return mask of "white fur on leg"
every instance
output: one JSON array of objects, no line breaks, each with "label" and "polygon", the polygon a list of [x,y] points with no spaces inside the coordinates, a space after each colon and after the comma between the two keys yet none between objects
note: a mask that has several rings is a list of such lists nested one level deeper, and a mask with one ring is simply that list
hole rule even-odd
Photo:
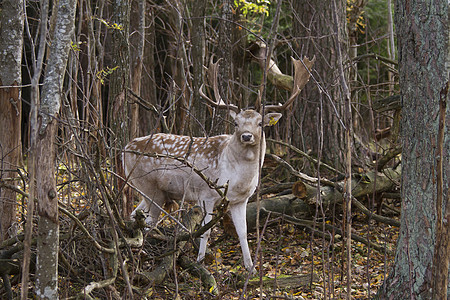
[{"label": "white fur on leg", "polygon": [[147,225],[151,226],[153,225],[155,221],[150,212],[150,205],[147,200],[143,199],[140,203],[133,211],[130,216],[134,219],[137,210],[141,210],[147,217],[146,217],[145,221]]},{"label": "white fur on leg", "polygon": [[247,237],[246,211],[247,201],[236,204],[230,206],[230,211],[235,228],[238,235],[243,255],[244,265],[246,269],[250,271],[253,265],[248,244]]},{"label": "white fur on leg", "polygon": [[[210,234],[211,230],[208,230],[201,236],[199,250],[197,260],[199,262],[203,260],[205,256],[207,244]],[[208,223],[212,219],[212,215],[214,204],[214,203],[207,202],[203,202],[203,203],[202,207],[205,213],[205,216],[202,223],[202,226]]]}]

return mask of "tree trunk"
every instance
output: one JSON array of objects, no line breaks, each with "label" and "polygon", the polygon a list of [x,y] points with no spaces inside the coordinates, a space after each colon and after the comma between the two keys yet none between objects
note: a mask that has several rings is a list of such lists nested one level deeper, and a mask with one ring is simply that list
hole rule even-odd
[{"label": "tree trunk", "polygon": [[[7,0],[2,2],[2,15],[0,29],[0,36],[2,41],[0,44],[0,52],[2,55],[0,73],[0,86],[8,86],[0,88],[0,180],[17,177],[16,170],[19,164],[21,156],[21,87],[21,67],[23,38],[22,40],[24,19],[23,12],[23,1],[11,0]],[[12,226],[15,220],[16,210],[16,193],[8,189],[0,189],[0,242],[15,235],[16,231]],[[9,184],[15,185],[15,181],[10,181]]]},{"label": "tree trunk", "polygon": [[243,109],[255,106],[255,101],[251,96],[249,76],[250,70],[248,56],[246,53],[248,47],[249,33],[242,29],[250,23],[244,17],[241,10],[241,5],[238,0],[234,2],[232,21],[232,54],[232,78],[234,83],[231,87],[232,95],[234,95],[233,103]]},{"label": "tree trunk", "polygon": [[[156,64],[154,56],[156,47],[155,46],[156,41],[155,22],[155,7],[146,4],[146,21],[147,27],[145,31],[143,65],[145,66],[143,73],[141,87],[141,93],[142,97],[147,103],[156,106],[160,105],[157,97],[157,87],[155,73]],[[156,116],[150,111],[141,109],[139,115],[139,136],[147,135],[155,130],[159,126],[158,121],[158,116]],[[157,129],[161,132],[165,132],[161,129]]]},{"label": "tree trunk", "polygon": [[169,1],[173,7],[170,12],[169,21],[172,27],[173,33],[171,36],[172,40],[169,46],[169,60],[171,72],[173,77],[170,82],[169,99],[170,103],[175,109],[173,112],[173,129],[171,133],[186,134],[185,130],[189,127],[187,110],[189,109],[189,95],[187,87],[188,83],[187,82],[188,79],[187,74],[188,67],[186,48],[187,41],[184,33],[185,29],[184,18],[186,14],[184,4],[179,1]]},{"label": "tree trunk", "polygon": [[[119,174],[122,167],[121,153],[120,149],[123,149],[130,139],[129,108],[129,95],[127,89],[130,84],[130,59],[129,38],[130,16],[130,0],[114,0],[112,4],[113,22],[121,27],[112,29],[112,47],[113,49],[112,66],[115,70],[111,75],[111,79],[109,87],[108,112],[108,119],[113,135],[111,144],[112,148],[111,153],[114,162],[115,169]],[[127,217],[129,213],[131,203],[120,195],[119,204],[123,217]],[[115,179],[114,186],[118,187],[119,183]]]},{"label": "tree trunk", "polygon": [[57,126],[57,117],[60,107],[63,82],[74,25],[76,0],[59,0],[54,34],[49,51],[50,51],[42,92],[40,109],[36,153],[36,175],[39,222],[37,249],[36,278],[36,296],[40,299],[58,299],[58,258],[59,244],[58,201],[55,174],[55,138]]},{"label": "tree trunk", "polygon": [[[131,31],[135,33],[134,35],[130,36],[130,53],[131,87],[131,91],[136,96],[133,96],[135,100],[130,103],[130,129],[129,134],[130,140],[139,136],[139,113],[140,109],[139,102],[136,98],[141,96],[141,92],[142,74],[144,57],[146,18],[146,0],[134,0],[131,4],[132,6],[130,22]],[[129,218],[133,210],[133,206],[134,192],[130,189],[125,189],[122,198],[123,202],[122,209],[122,213],[125,219]],[[121,163],[117,165],[120,174],[124,175]]]},{"label": "tree trunk", "polygon": [[[380,299],[432,299],[432,282],[433,256],[437,239],[437,220],[441,219],[448,203],[450,162],[449,157],[450,149],[448,125],[441,141],[438,137],[439,119],[439,102],[442,97],[446,100],[449,91],[445,89],[449,79],[445,64],[448,54],[448,1],[431,1],[425,5],[421,2],[414,2],[400,0],[396,2],[395,11],[399,56],[399,75],[402,105],[402,199],[401,228],[396,251],[395,264],[379,293]],[[439,264],[446,264],[444,273],[448,273],[448,260],[450,253],[448,252],[434,263]],[[448,299],[448,281],[444,290],[433,299]],[[443,170],[441,180],[437,177],[440,158],[442,162]],[[439,204],[439,192],[443,202]],[[441,146],[443,150],[439,155],[438,150]]]},{"label": "tree trunk", "polygon": [[[338,24],[343,27],[339,29],[340,37],[336,36],[334,26],[332,22],[334,13],[332,0],[324,1],[293,1],[293,28],[294,36],[299,38],[294,45],[296,58],[305,55],[311,58],[316,56],[314,77],[321,85],[320,90],[317,83],[313,82],[306,86],[302,94],[302,104],[294,105],[293,116],[298,121],[288,120],[295,126],[301,126],[296,131],[301,133],[297,135],[287,132],[288,139],[292,139],[291,143],[304,151],[312,150],[315,155],[321,151],[323,159],[330,162],[334,165],[336,161],[344,162],[343,153],[345,153],[344,136],[344,129],[342,125],[343,103],[339,90],[338,58],[336,54],[336,49],[338,38],[341,44],[341,52],[344,54],[348,53],[346,30],[346,16],[345,12],[346,2],[341,0],[336,0]],[[343,61],[347,61],[344,56]]]},{"label": "tree trunk", "polygon": [[111,128],[115,135],[115,147],[122,149],[126,145],[129,139],[128,107],[127,98],[128,100],[127,88],[130,82],[129,75],[129,55],[129,23],[130,9],[129,0],[115,0],[112,5],[113,13],[112,20],[122,28],[112,29],[112,45],[113,51],[112,64],[112,68],[117,68],[111,75],[111,79],[109,87],[109,96],[108,119]]},{"label": "tree trunk", "polygon": [[[229,103],[233,104],[232,94],[229,86],[233,78],[232,77],[233,62],[232,55],[232,0],[223,0],[221,8],[221,19],[219,25],[218,48],[218,58],[222,59],[219,65],[219,71],[218,80],[219,92],[225,103]],[[221,134],[225,132],[227,127],[226,124],[227,114],[223,111],[216,110],[212,120],[211,135]]]},{"label": "tree trunk", "polygon": [[[130,25],[135,33],[134,35],[130,37],[130,44],[133,46],[130,50],[131,60],[130,70],[131,68],[131,90],[137,95],[141,96],[141,81],[144,55],[145,37],[145,24],[146,0],[139,0],[137,1],[132,1],[133,8],[132,13],[132,17],[130,21]],[[137,101],[133,101],[130,108],[130,140],[139,136],[139,105]]]},{"label": "tree trunk", "polygon": [[199,1],[195,0],[191,0],[189,3],[191,7],[192,23],[190,32],[192,44],[190,54],[191,54],[192,68],[192,91],[191,100],[189,103],[189,108],[192,115],[190,118],[190,129],[189,133],[193,136],[205,136],[205,131],[204,127],[206,122],[206,107],[202,101],[199,92],[200,87],[202,84],[204,79],[203,74],[203,68],[205,56],[205,32],[204,27],[205,22],[204,18],[206,5],[206,0]]}]

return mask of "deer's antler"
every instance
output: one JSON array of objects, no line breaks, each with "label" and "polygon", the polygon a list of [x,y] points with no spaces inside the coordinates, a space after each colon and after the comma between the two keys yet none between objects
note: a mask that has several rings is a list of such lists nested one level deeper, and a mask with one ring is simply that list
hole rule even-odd
[{"label": "deer's antler", "polygon": [[284,104],[280,105],[266,105],[265,109],[269,111],[274,111],[281,112],[286,110],[294,101],[309,80],[310,78],[310,71],[314,63],[316,58],[315,59],[315,55],[311,61],[306,57],[303,58],[303,60],[299,60],[292,58],[292,60],[294,67],[294,76],[292,92],[290,97]]},{"label": "deer's antler", "polygon": [[216,101],[211,100],[203,91],[204,84],[202,84],[199,90],[200,95],[210,104],[214,107],[220,109],[229,109],[239,113],[239,109],[237,106],[230,103],[228,104],[224,101],[220,95],[218,83],[218,77],[219,63],[221,58],[214,64],[213,61],[214,56],[212,56],[210,60],[209,67],[205,69],[207,69],[207,76],[209,83],[209,85],[213,87],[214,95]]}]

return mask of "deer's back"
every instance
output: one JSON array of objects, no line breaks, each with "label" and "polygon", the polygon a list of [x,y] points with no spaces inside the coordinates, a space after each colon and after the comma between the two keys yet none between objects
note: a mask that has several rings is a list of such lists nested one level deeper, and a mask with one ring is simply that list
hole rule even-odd
[{"label": "deer's back", "polygon": [[205,193],[210,194],[212,191],[208,188],[206,184],[184,161],[186,161],[199,170],[210,179],[214,181],[220,177],[220,160],[224,149],[232,136],[225,135],[203,138],[165,134],[155,134],[153,135],[135,139],[126,146],[123,160],[126,175],[129,176],[130,181],[140,188],[146,189],[150,185],[155,189],[159,189],[167,193],[174,199],[182,197],[189,198],[196,200]]}]

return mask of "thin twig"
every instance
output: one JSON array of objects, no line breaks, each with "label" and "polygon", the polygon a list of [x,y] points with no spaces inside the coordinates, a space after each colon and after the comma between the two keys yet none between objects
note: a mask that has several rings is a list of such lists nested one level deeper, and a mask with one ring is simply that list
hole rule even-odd
[{"label": "thin twig", "polygon": [[[312,177],[306,174],[300,172],[296,170],[287,162],[281,158],[273,154],[267,154],[265,155],[271,158],[284,167],[293,175],[303,180],[312,184],[317,185],[319,180],[317,179],[319,178]],[[326,185],[334,187],[336,187],[339,191],[339,187],[333,182],[325,178],[321,178],[320,181],[321,182]]]},{"label": "thin twig", "polygon": [[[276,212],[270,212],[263,208],[262,210],[277,216],[281,217],[285,220],[293,224],[305,227],[313,231],[313,232],[325,235],[325,232],[320,231],[314,228],[314,221],[301,219],[291,216]],[[351,239],[364,244],[373,248],[381,253],[384,253],[385,248],[362,237],[352,233],[351,235]],[[330,231],[334,230],[338,234],[342,235],[342,230],[338,227],[327,224],[325,224],[325,228]]]},{"label": "thin twig", "polygon": [[75,223],[88,238],[92,241],[94,245],[98,250],[103,252],[112,254],[115,250],[111,248],[108,248],[101,246],[89,232],[79,219],[74,215],[63,207],[62,208],[62,203],[59,203],[58,208],[60,211],[66,215],[75,222]]},{"label": "thin twig", "polygon": [[321,161],[320,162],[316,159],[292,145],[284,142],[267,138],[266,141],[279,144],[287,147],[296,153],[306,158],[312,162],[321,166],[335,173],[340,175],[344,175],[343,173],[331,166]]}]

